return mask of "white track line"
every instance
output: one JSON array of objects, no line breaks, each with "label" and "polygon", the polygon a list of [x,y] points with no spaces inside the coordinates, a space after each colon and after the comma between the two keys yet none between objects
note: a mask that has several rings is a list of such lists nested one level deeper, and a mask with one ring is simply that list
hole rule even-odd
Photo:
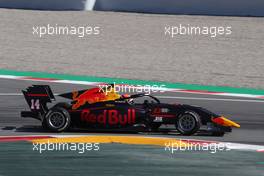
[{"label": "white track line", "polygon": [[[173,99],[190,100],[195,100],[212,101],[219,101],[236,102],[245,102],[260,103],[264,103],[264,99],[263,101],[261,100],[255,100],[239,99],[227,99],[211,98],[207,98],[191,97],[187,97],[171,96],[155,96],[155,97],[163,99]],[[23,96],[23,94],[21,93],[0,93],[0,96]],[[53,94],[56,96],[58,96],[58,94]]]},{"label": "white track line", "polygon": [[227,99],[211,98],[206,98],[190,97],[185,97],[169,96],[155,96],[155,97],[163,99],[176,99],[191,100],[198,100],[213,101],[225,101],[240,102],[249,102],[260,103],[264,103],[264,101],[260,100],[255,100],[239,99]]},{"label": "white track line", "polygon": [[[173,92],[186,93],[195,94],[210,95],[225,96],[238,97],[245,98],[264,99],[264,95],[245,94],[238,93],[234,93],[216,92],[212,92],[200,91],[202,92],[196,91],[198,92],[194,91],[185,89],[171,88],[158,88],[154,90],[156,90]],[[0,78],[9,79],[19,80],[23,80],[34,81],[34,82],[38,81],[42,82],[59,83],[75,84],[80,85],[88,85],[97,86],[101,84],[105,84],[106,83],[98,82],[83,81],[65,80],[53,79],[49,80],[40,78],[36,78],[28,76],[22,76],[4,75],[0,75]],[[136,87],[140,88],[140,86],[131,86],[130,84],[130,87]]]},{"label": "white track line", "polygon": [[0,93],[0,96],[22,96],[24,94],[20,93]]}]

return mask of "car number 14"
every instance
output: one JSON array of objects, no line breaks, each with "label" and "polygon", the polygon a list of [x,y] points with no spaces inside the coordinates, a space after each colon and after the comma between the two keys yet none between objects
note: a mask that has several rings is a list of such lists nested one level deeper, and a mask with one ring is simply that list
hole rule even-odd
[{"label": "car number 14", "polygon": [[34,110],[39,110],[40,108],[40,104],[39,99],[31,99],[31,109]]}]

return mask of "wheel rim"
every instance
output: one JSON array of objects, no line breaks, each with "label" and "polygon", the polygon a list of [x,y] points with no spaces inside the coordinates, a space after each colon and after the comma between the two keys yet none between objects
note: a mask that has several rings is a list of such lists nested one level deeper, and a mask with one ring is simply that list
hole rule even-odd
[{"label": "wheel rim", "polygon": [[54,113],[50,114],[49,121],[49,125],[50,123],[51,127],[58,129],[63,127],[65,123],[66,120],[65,119],[64,115],[58,112],[52,112]]},{"label": "wheel rim", "polygon": [[193,116],[189,115],[186,115],[182,116],[179,120],[179,127],[184,131],[190,131],[194,129],[196,124],[195,118]]}]

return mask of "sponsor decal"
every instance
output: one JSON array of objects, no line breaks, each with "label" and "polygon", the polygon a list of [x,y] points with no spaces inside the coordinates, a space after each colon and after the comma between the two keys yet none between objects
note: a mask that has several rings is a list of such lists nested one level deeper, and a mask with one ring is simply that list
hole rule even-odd
[{"label": "sponsor decal", "polygon": [[101,114],[96,114],[92,113],[89,109],[86,109],[81,112],[81,121],[83,121],[94,124],[96,123],[101,124],[107,125],[106,124],[112,125],[116,125],[118,124],[123,125],[134,124],[135,122],[135,109],[128,109],[126,113],[120,113],[120,111],[112,109],[113,110],[103,110]]},{"label": "sponsor decal", "polygon": [[154,117],[156,118],[152,121],[155,122],[163,122],[163,117]]},{"label": "sponsor decal", "polygon": [[72,109],[75,110],[82,106],[83,105],[87,103],[91,104],[96,102],[106,100],[106,95],[102,92],[101,92],[99,88],[92,88],[94,89],[90,89],[79,95],[78,96],[78,92],[74,92],[72,93],[72,97],[73,101],[76,101],[74,105],[73,103]]},{"label": "sponsor decal", "polygon": [[168,114],[169,110],[168,108],[155,108],[150,115],[155,117],[155,121],[154,119],[155,122],[162,121],[164,121],[161,119],[166,118],[173,118],[176,116],[173,114]]},{"label": "sponsor decal", "polygon": [[161,108],[155,108],[153,111],[154,114],[161,114]]},{"label": "sponsor decal", "polygon": [[[75,102],[72,107],[73,110],[75,110],[87,103],[91,104],[99,102],[115,100],[120,98],[121,96],[113,91],[108,91],[108,92],[104,90],[100,87],[101,88],[95,88],[89,89],[79,95],[79,93],[78,91],[72,92],[72,98]],[[111,86],[108,86],[106,89],[109,87],[111,88]]]}]

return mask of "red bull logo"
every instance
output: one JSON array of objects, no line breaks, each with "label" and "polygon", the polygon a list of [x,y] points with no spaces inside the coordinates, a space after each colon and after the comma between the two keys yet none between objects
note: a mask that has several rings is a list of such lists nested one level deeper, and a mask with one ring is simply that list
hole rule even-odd
[{"label": "red bull logo", "polygon": [[87,103],[91,104],[96,102],[103,101],[107,99],[107,97],[104,92],[100,91],[100,89],[98,88],[92,88],[94,89],[90,89],[79,95],[78,96],[78,92],[73,92],[73,98],[72,96],[73,101],[77,101],[75,102],[77,103],[73,104],[72,109],[77,109]]},{"label": "red bull logo", "polygon": [[91,104],[93,103],[105,101],[115,100],[120,98],[121,96],[115,92],[111,89],[113,91],[109,91],[107,92],[101,88],[92,88],[94,89],[90,89],[79,95],[78,96],[78,92],[73,92],[72,95],[73,95],[72,98],[75,103],[72,107],[73,110],[77,109],[87,103]]},{"label": "red bull logo", "polygon": [[104,110],[103,113],[97,115],[93,113],[88,109],[87,110],[83,110],[81,114],[81,120],[90,123],[97,123],[107,125],[105,124],[114,125],[120,124],[121,125],[135,124],[136,121],[135,116],[135,109],[128,109],[126,113],[121,114],[118,110]]}]

